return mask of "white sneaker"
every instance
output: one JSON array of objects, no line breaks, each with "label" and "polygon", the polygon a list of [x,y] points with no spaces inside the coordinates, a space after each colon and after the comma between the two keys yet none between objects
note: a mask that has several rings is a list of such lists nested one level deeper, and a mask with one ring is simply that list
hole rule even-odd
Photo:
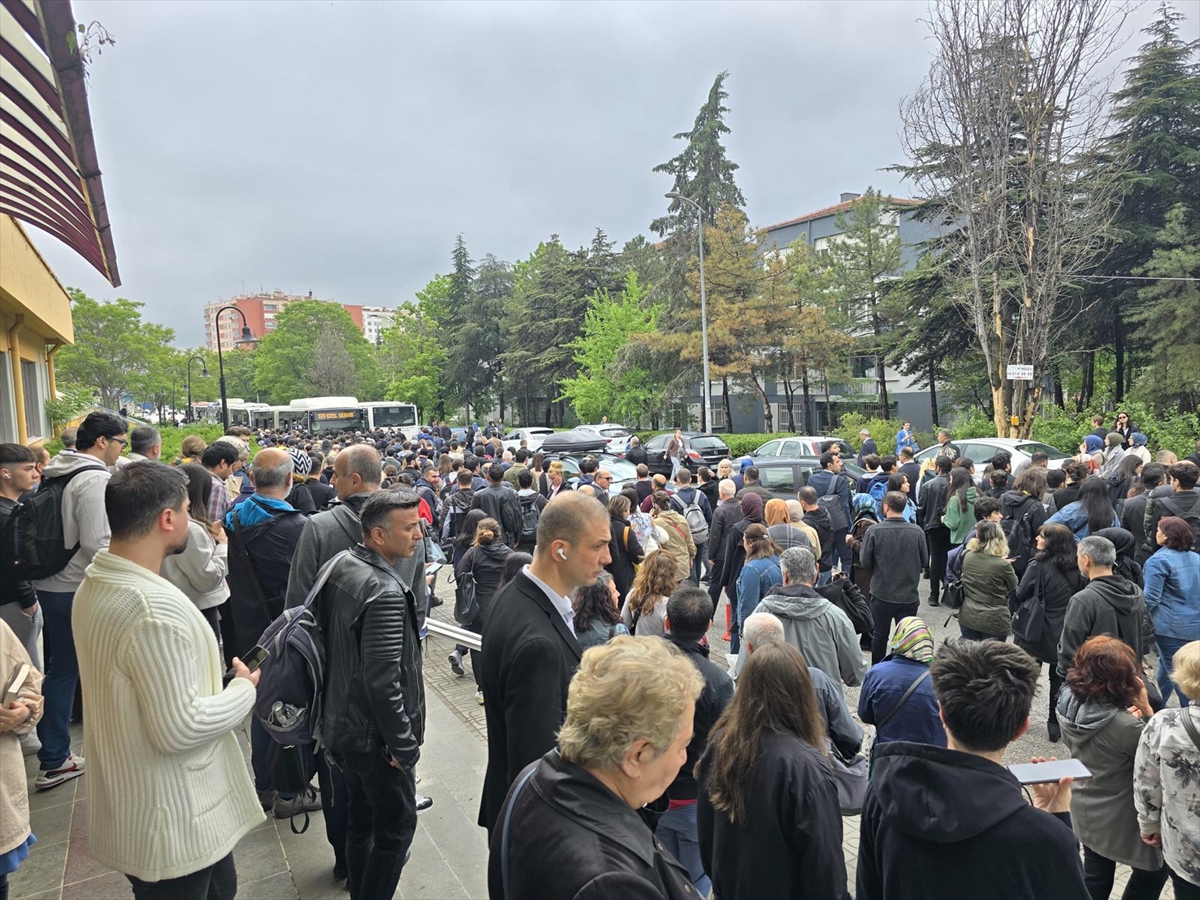
[{"label": "white sneaker", "polygon": [[481,689],[477,689],[474,694],[475,700],[478,705],[484,705],[484,697]]},{"label": "white sneaker", "polygon": [[79,777],[85,773],[85,761],[83,757],[70,754],[60,767],[53,770],[40,770],[34,782],[36,790],[47,790],[72,779]]}]

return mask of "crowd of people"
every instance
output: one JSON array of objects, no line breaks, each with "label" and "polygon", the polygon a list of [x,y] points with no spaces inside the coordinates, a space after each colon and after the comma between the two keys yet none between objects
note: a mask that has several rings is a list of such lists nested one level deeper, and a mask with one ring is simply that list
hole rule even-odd
[{"label": "crowd of people", "polygon": [[[160,433],[101,411],[63,434],[63,450],[51,460],[24,445],[0,444],[0,563],[12,584],[0,609],[0,675],[27,665],[0,714],[0,880],[16,869],[32,845],[22,753],[39,755],[33,790],[50,790],[91,770],[89,853],[129,878],[135,897],[232,898],[238,888],[232,848],[268,813],[287,820],[322,810],[334,875],[355,900],[394,895],[422,811],[434,802],[416,791],[425,720],[423,641],[442,566],[453,572],[456,617],[482,648],[458,646],[445,662],[456,677],[472,676],[487,721],[488,757],[477,821],[489,834],[489,893],[496,898],[564,896],[747,897],[1109,896],[1118,864],[1133,867],[1126,898],[1156,897],[1169,878],[1179,900],[1200,895],[1200,546],[1200,458],[1152,457],[1127,416],[1085,438],[1078,456],[1053,469],[1043,453],[1016,469],[1007,451],[978,462],[961,456],[948,430],[923,466],[910,428],[900,430],[895,456],[863,443],[864,478],[844,471],[839,441],[823,445],[818,468],[792,499],[767,491],[754,465],[691,466],[680,456],[669,479],[637,460],[637,480],[621,485],[590,456],[572,481],[558,458],[502,445],[496,425],[457,439],[442,423],[416,431],[324,434],[235,428],[211,444],[189,435],[175,460],[162,460]],[[1000,762],[1027,730],[1043,666],[1049,671],[1048,740],[1063,743],[1092,775],[1023,784]],[[312,706],[289,706],[302,679],[281,629],[319,646]],[[842,849],[844,815],[861,815],[856,885],[848,884]],[[961,637],[937,645],[923,615],[957,615]],[[723,602],[729,654],[712,658],[709,631]],[[70,724],[83,717],[84,754],[71,747]],[[249,720],[249,770],[234,735]],[[861,686],[852,711],[843,686]]]}]

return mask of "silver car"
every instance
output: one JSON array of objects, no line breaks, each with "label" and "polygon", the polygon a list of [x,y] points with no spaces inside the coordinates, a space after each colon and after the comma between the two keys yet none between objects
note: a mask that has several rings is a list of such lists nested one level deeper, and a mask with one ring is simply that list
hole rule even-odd
[{"label": "silver car", "polygon": [[[959,450],[961,456],[971,459],[976,465],[979,472],[990,463],[997,451],[1004,450],[1012,454],[1012,468],[1014,472],[1021,465],[1030,463],[1032,453],[1043,452],[1047,454],[1050,468],[1059,468],[1072,456],[1049,445],[1036,441],[1025,439],[999,438],[970,438],[951,441]],[[939,444],[919,451],[915,460],[920,463],[937,456]]]}]

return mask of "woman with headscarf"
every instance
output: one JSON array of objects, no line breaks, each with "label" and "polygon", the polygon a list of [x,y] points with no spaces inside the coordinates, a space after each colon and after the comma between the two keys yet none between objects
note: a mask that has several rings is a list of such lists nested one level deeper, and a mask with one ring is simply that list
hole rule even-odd
[{"label": "woman with headscarf", "polygon": [[[858,707],[859,718],[865,723],[876,726],[875,745],[898,740],[947,747],[947,741],[929,673],[929,666],[934,657],[935,647],[931,633],[921,618],[913,616],[900,619],[891,640],[889,656],[869,669],[860,692]],[[915,682],[916,686],[905,699],[900,700]]]},{"label": "woman with headscarf", "polygon": [[1116,475],[1120,464],[1126,455],[1123,438],[1119,433],[1113,432],[1107,435],[1102,453],[1103,461],[1100,466],[1099,475],[1106,478],[1111,475]]},{"label": "woman with headscarf", "polygon": [[1103,455],[1104,439],[1094,434],[1088,434],[1080,446],[1080,453],[1074,459],[1086,464],[1090,471],[1094,472],[1100,468],[1103,462]]},{"label": "woman with headscarf", "polygon": [[[760,495],[753,493],[745,493],[739,501],[744,518],[732,526],[726,539],[725,559],[721,574],[722,586],[726,591],[732,609],[738,609],[737,586],[746,558],[744,539],[747,529],[751,524],[764,524],[764,501]],[[739,652],[740,644],[734,615],[731,633],[731,645],[730,652],[735,654]]]},{"label": "woman with headscarf", "polygon": [[852,505],[854,521],[846,540],[851,552],[852,562],[850,576],[865,597],[870,597],[870,585],[872,570],[861,565],[860,550],[867,530],[878,522],[875,500],[869,494],[858,493],[853,496]]},{"label": "woman with headscarf", "polygon": [[1135,456],[1142,460],[1143,464],[1147,464],[1152,461],[1152,457],[1147,447],[1148,439],[1146,435],[1140,432],[1134,432],[1130,437],[1131,447],[1127,450],[1128,455]]},{"label": "woman with headscarf", "polygon": [[790,522],[790,516],[786,501],[774,497],[765,504],[765,522],[769,536],[777,544],[781,551],[798,546],[813,549],[808,537],[805,533]]}]

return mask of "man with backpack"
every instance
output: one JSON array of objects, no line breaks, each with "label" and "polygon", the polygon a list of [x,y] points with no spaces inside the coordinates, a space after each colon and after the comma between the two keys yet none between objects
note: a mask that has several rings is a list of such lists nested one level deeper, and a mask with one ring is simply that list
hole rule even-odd
[{"label": "man with backpack", "polygon": [[240,839],[263,821],[235,734],[253,707],[260,674],[234,659],[233,676],[225,687],[213,632],[184,593],[158,575],[165,557],[182,552],[188,540],[187,479],[180,470],[152,460],[130,463],[106,481],[106,520],[111,526],[111,542],[97,553],[76,593],[72,618],[85,685],[86,742],[95,776],[87,794],[88,853],[98,862],[126,875],[136,899],[193,897],[233,898],[238,887],[233,852]]},{"label": "man with backpack", "polygon": [[691,471],[682,466],[676,474],[676,492],[670,497],[670,506],[684,517],[689,527],[697,551],[692,561],[690,578],[694,586],[699,586],[703,562],[713,516],[712,508],[706,496],[697,488],[691,485]]},{"label": "man with backpack", "polygon": [[346,859],[351,900],[393,897],[417,826],[415,771],[423,735],[424,705],[418,620],[414,596],[396,572],[399,561],[412,558],[423,541],[416,495],[409,490],[372,492],[360,508],[361,542],[334,563],[323,588],[314,601],[325,650],[321,737],[345,777],[348,795]]},{"label": "man with backpack", "polygon": [[1159,520],[1168,516],[1177,516],[1189,524],[1197,541],[1196,546],[1200,546],[1200,494],[1194,490],[1200,478],[1200,470],[1188,460],[1169,466],[1167,473],[1172,491],[1169,496],[1156,496],[1152,493],[1147,503],[1144,518],[1144,530],[1146,537],[1146,559],[1157,551],[1156,535]]},{"label": "man with backpack", "polygon": [[443,526],[440,535],[442,547],[447,556],[451,557],[451,563],[457,563],[467,549],[458,538],[463,524],[473,505],[474,493],[473,483],[474,479],[473,473],[464,465],[458,471],[456,478],[456,489],[452,491],[445,502],[443,516]]},{"label": "man with backpack", "polygon": [[539,491],[533,488],[533,474],[527,467],[523,467],[518,471],[517,480],[518,489],[517,495],[521,511],[521,522],[520,539],[514,549],[532,555],[536,542],[536,535],[541,513],[548,501]]},{"label": "man with backpack", "polygon": [[93,411],[79,426],[75,451],[62,451],[43,469],[41,487],[24,506],[35,512],[37,539],[54,545],[60,557],[47,563],[35,585],[44,621],[43,641],[47,667],[42,689],[45,700],[44,715],[38,726],[40,770],[34,786],[41,791],[83,774],[84,760],[71,754],[69,729],[79,672],[71,623],[74,595],[96,553],[108,546],[110,536],[109,521],[105,509],[105,490],[111,471],[127,442],[127,424],[118,415]]},{"label": "man with backpack", "polygon": [[504,469],[499,463],[493,463],[486,467],[486,474],[489,482],[486,488],[476,491],[472,500],[472,508],[483,510],[485,514],[500,523],[504,529],[506,543],[513,547],[520,541],[521,525],[521,511],[516,492],[503,483]]},{"label": "man with backpack", "polygon": [[848,575],[851,563],[851,554],[846,540],[852,521],[852,513],[849,481],[841,474],[843,465],[839,454],[827,449],[820,457],[820,470],[809,475],[808,484],[818,495],[818,503],[829,515],[832,534],[834,561],[840,561],[842,572]]}]

